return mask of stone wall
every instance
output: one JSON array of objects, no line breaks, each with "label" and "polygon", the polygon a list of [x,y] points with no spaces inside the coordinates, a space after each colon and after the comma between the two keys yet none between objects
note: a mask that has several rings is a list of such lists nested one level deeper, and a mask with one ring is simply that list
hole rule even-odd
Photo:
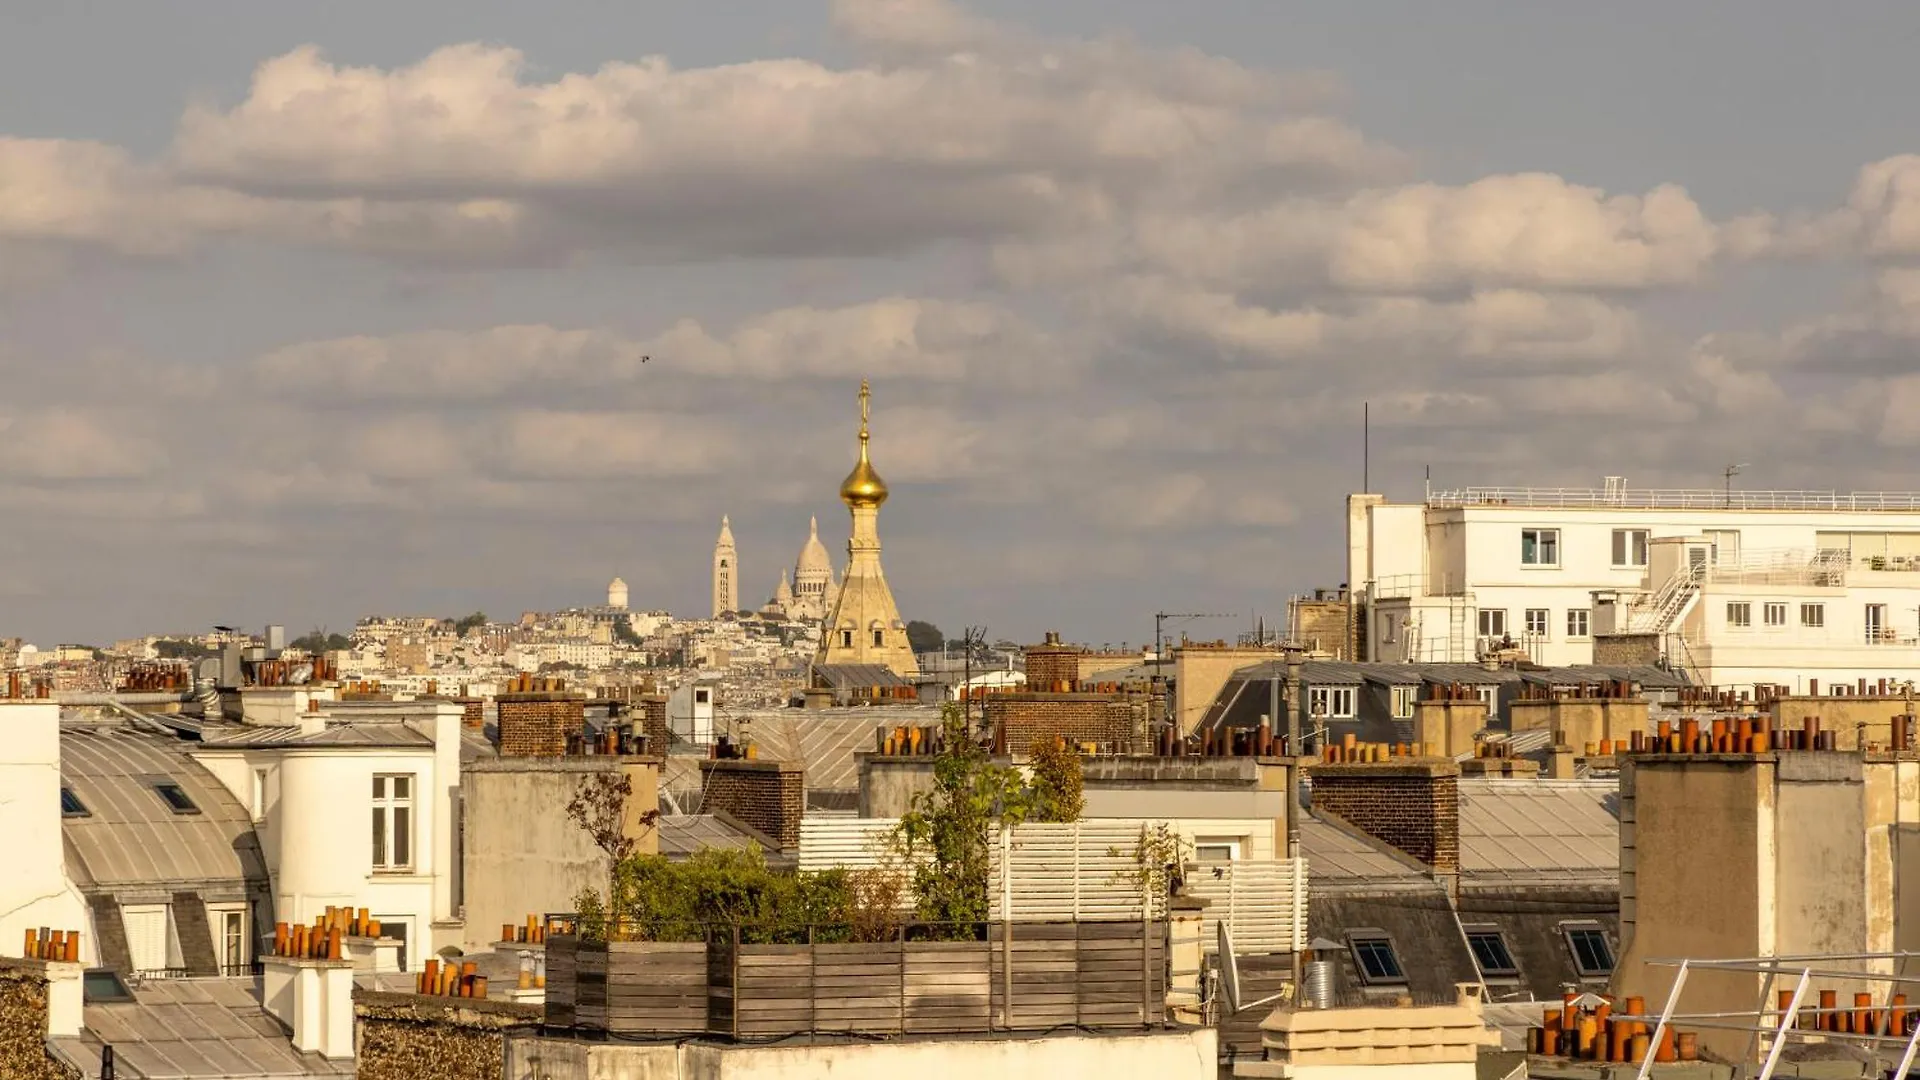
[{"label": "stone wall", "polygon": [[505,756],[563,756],[566,752],[567,736],[584,731],[584,696],[563,692],[536,692],[498,695],[496,702],[500,753]]},{"label": "stone wall", "polygon": [[799,845],[800,825],[806,803],[804,766],[796,762],[748,760],[709,760],[701,762],[703,786],[702,803],[704,809],[725,811],[778,841],[783,851],[796,851]]},{"label": "stone wall", "polygon": [[32,961],[16,962],[0,965],[0,1075],[10,1080],[80,1080],[81,1073],[47,1054],[45,1041],[48,1035],[48,988],[44,974],[32,967]]},{"label": "stone wall", "polygon": [[1013,754],[1026,755],[1036,741],[1060,737],[1070,742],[1092,742],[1123,747],[1130,746],[1133,734],[1133,709],[1126,699],[1107,695],[1017,693],[990,696],[983,704],[984,719],[993,730],[1005,732],[1004,746]]},{"label": "stone wall", "polygon": [[1368,764],[1315,765],[1311,770],[1312,801],[1315,809],[1333,813],[1355,827],[1444,873],[1459,870],[1458,765],[1451,761],[1406,761]]},{"label": "stone wall", "polygon": [[510,1031],[536,1029],[544,1016],[542,1007],[497,1001],[431,997],[419,995],[355,991],[354,1002],[357,1044],[356,1075],[360,1080],[501,1080],[505,1072],[507,1035]]}]

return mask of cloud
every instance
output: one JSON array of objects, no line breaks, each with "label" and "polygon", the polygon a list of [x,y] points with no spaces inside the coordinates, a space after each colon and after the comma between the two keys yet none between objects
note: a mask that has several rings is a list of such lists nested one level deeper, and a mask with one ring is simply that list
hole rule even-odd
[{"label": "cloud", "polygon": [[635,401],[686,400],[691,384],[875,378],[953,382],[968,378],[1026,377],[1031,385],[1058,384],[1082,367],[1083,353],[996,305],[893,296],[836,308],[790,307],[746,317],[725,330],[711,330],[696,320],[681,319],[651,337],[637,338],[606,329],[564,329],[542,324],[498,326],[472,331],[439,330],[383,337],[368,335],[290,345],[255,360],[252,373],[264,389],[309,400],[477,402],[497,400],[537,389],[552,395]]}]

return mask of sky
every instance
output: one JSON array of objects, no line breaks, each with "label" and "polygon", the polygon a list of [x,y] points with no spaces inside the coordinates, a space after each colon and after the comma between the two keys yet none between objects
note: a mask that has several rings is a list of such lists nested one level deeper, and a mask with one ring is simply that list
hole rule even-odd
[{"label": "sky", "polygon": [[87,643],[226,625],[344,628],[362,614],[515,614],[598,602],[617,573],[638,606],[704,616],[718,520],[731,516],[747,605],[768,599],[815,517],[842,566],[848,519],[835,494],[854,457],[859,380],[873,381],[874,462],[893,490],[880,521],[888,576],[905,616],[1026,641],[1049,629],[1092,644],[1149,641],[1156,611],[1226,615],[1174,625],[1203,638],[1283,619],[1288,595],[1342,583],[1345,496],[1363,486],[1362,404],[1370,418],[1367,486],[1413,500],[1427,484],[1718,487],[1729,463],[1747,488],[1909,490],[1920,432],[1920,72],[1920,7],[1896,2],[1555,5],[1407,0],[1149,2],[1145,0],[730,0],[262,4],[27,1],[0,15],[0,636]]}]

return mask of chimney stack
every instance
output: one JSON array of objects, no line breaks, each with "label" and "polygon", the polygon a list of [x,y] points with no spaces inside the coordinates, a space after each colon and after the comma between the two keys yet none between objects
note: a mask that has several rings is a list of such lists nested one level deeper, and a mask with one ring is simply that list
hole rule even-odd
[{"label": "chimney stack", "polygon": [[776,840],[782,851],[798,851],[801,819],[805,810],[805,772],[802,763],[751,759],[709,759],[701,761],[703,809],[728,813]]},{"label": "chimney stack", "polygon": [[1313,809],[1336,815],[1347,823],[1417,859],[1439,873],[1458,873],[1459,861],[1458,765],[1449,759],[1390,758],[1383,762],[1315,765],[1311,770]]}]

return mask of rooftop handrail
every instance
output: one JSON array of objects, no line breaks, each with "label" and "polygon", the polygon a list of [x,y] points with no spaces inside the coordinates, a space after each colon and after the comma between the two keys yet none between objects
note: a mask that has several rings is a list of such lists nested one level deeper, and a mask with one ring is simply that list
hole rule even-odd
[{"label": "rooftop handrail", "polygon": [[1431,491],[1426,500],[1429,506],[1447,508],[1497,506],[1587,508],[1779,510],[1814,510],[1840,512],[1920,512],[1920,492],[1809,490],[1642,489],[1624,488],[1613,490],[1589,487],[1517,487],[1469,487]]}]

